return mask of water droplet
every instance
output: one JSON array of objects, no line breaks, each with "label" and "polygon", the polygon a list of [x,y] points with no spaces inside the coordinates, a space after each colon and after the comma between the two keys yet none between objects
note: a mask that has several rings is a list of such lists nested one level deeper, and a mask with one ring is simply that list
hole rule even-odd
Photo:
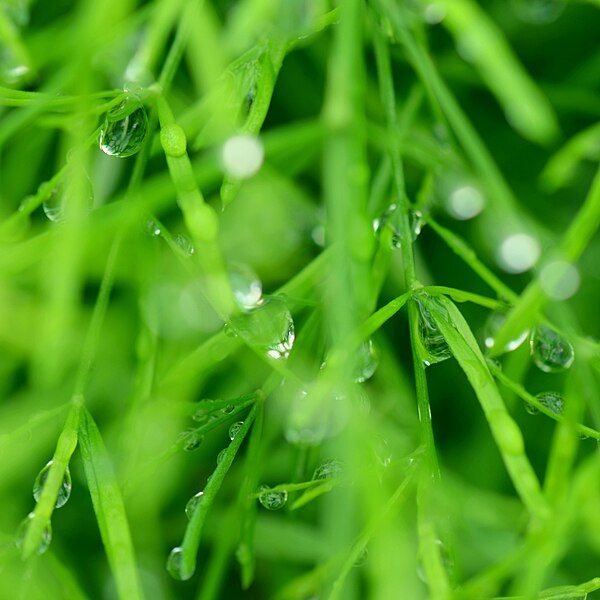
[{"label": "water droplet", "polygon": [[354,381],[358,383],[363,383],[372,377],[376,370],[379,364],[378,353],[372,340],[369,340],[362,344],[358,350],[354,370]]},{"label": "water droplet", "polygon": [[537,239],[526,233],[514,233],[504,238],[498,249],[496,258],[499,265],[502,269],[509,273],[516,274],[524,272],[532,268],[537,262],[541,253],[541,248]]},{"label": "water droplet", "polygon": [[366,547],[362,548],[354,563],[353,567],[360,567],[366,564],[366,563],[368,559],[368,548],[365,546]]},{"label": "water droplet", "polygon": [[246,179],[251,177],[256,174],[262,165],[264,160],[264,148],[261,141],[255,136],[240,134],[232,137],[227,140],[223,146],[221,156],[222,167],[226,174],[236,179]]},{"label": "water droplet", "polygon": [[[72,487],[72,482],[69,469],[67,466],[64,474],[62,483],[59,489],[55,505],[57,509],[63,506],[69,499]],[[49,461],[46,465],[40,472],[36,478],[33,487],[33,496],[36,502],[38,502],[42,494],[43,488],[46,481],[53,461]]]},{"label": "water droplet", "polygon": [[[439,548],[440,555],[443,567],[450,579],[453,579],[455,566],[452,558],[441,540],[437,539],[436,544]],[[427,584],[427,577],[423,563],[421,558],[419,558],[417,569],[417,574],[420,580]]]},{"label": "water droplet", "polygon": [[86,173],[82,181],[83,187],[79,192],[74,185],[64,185],[60,184],[55,187],[47,198],[42,204],[42,208],[46,217],[51,221],[55,223],[60,223],[64,222],[66,217],[65,211],[67,199],[74,197],[73,194],[83,194],[83,199],[82,208],[88,212],[93,208],[94,200],[93,183]]},{"label": "water droplet", "polygon": [[193,572],[186,573],[183,568],[183,552],[181,547],[174,547],[171,551],[167,560],[166,568],[168,572],[174,579],[182,581],[188,580],[193,574]]},{"label": "water droplet", "polygon": [[150,219],[146,223],[146,229],[149,234],[154,237],[158,237],[160,236],[162,232],[160,227],[156,221]]},{"label": "water droplet", "polygon": [[393,455],[390,446],[388,442],[383,436],[377,435],[373,448],[373,452],[378,462],[385,468],[389,467],[393,459]]},{"label": "water droplet", "polygon": [[553,412],[559,415],[563,413],[564,409],[564,400],[561,394],[554,392],[542,392],[544,393],[537,394],[536,397],[541,404]]},{"label": "water droplet", "polygon": [[[413,242],[417,239],[420,234],[425,223],[423,213],[418,210],[411,210],[409,213],[409,219],[412,238]],[[395,247],[399,249],[400,245],[399,236],[396,236],[393,240]]]},{"label": "water droplet", "polygon": [[565,300],[573,296],[578,290],[580,283],[580,276],[576,267],[572,264],[563,260],[554,260],[543,266],[539,275],[539,282],[545,293],[551,298],[557,300]]},{"label": "water droplet", "polygon": [[287,358],[293,346],[295,338],[294,324],[291,314],[283,300],[278,297],[270,297],[247,313],[234,318],[231,323],[231,329],[243,338],[247,343],[264,352],[270,357],[276,359]]},{"label": "water droplet", "polygon": [[563,337],[557,332],[543,325],[538,325],[534,328],[530,342],[531,354],[535,363],[538,368],[547,373],[558,372],[570,368],[573,363],[575,356],[574,349],[570,342]]},{"label": "water droplet", "polygon": [[[29,513],[29,515],[22,521],[17,530],[16,537],[16,544],[18,549],[22,550],[26,535],[34,517],[34,513]],[[36,550],[36,554],[40,555],[45,553],[49,547],[52,539],[52,530],[50,521],[48,521],[43,531],[42,537],[38,547]]]},{"label": "water droplet", "polygon": [[231,414],[235,409],[235,405],[231,404],[227,404],[222,410],[223,413],[226,414]]},{"label": "water droplet", "polygon": [[481,191],[475,185],[464,183],[455,187],[450,192],[447,198],[446,207],[450,215],[459,220],[468,220],[473,218],[479,214],[483,209],[485,205],[485,199]]},{"label": "water droplet", "polygon": [[313,480],[323,480],[338,477],[340,476],[343,470],[343,466],[342,462],[336,459],[332,459],[323,463],[315,469],[313,476]]},{"label": "water droplet", "polygon": [[448,359],[452,356],[451,350],[427,307],[424,302],[417,300],[420,315],[419,324],[419,337],[425,353],[424,362],[426,366]]},{"label": "water droplet", "polygon": [[[507,311],[503,310],[498,310],[490,313],[484,327],[484,343],[486,348],[490,349],[494,347],[495,343],[495,337],[502,327],[506,320],[507,316]],[[504,352],[510,352],[518,348],[527,338],[529,334],[529,330],[525,330],[525,331],[508,342],[503,349]]]},{"label": "water droplet", "polygon": [[262,283],[254,271],[246,265],[238,264],[234,264],[229,267],[229,277],[236,302],[242,310],[248,311],[256,307],[261,303],[262,291]]},{"label": "water droplet", "polygon": [[566,3],[562,0],[512,0],[514,11],[518,18],[525,22],[538,25],[550,23],[556,20],[564,10]]},{"label": "water droplet", "polygon": [[189,499],[187,503],[185,509],[185,513],[190,521],[192,517],[203,497],[204,493],[202,490]]},{"label": "water droplet", "polygon": [[0,82],[8,86],[18,86],[27,82],[31,75],[31,70],[29,66],[22,63],[18,56],[8,46],[0,45]]},{"label": "water droplet", "polygon": [[186,236],[182,234],[177,234],[174,238],[175,244],[180,248],[182,252],[185,256],[190,257],[195,254],[195,248],[191,240]]},{"label": "water droplet", "polygon": [[277,510],[282,508],[286,504],[288,497],[287,491],[283,490],[279,491],[272,490],[269,486],[264,485],[259,488],[260,497],[259,495],[259,500],[262,505],[269,510]]},{"label": "water droplet", "polygon": [[239,421],[234,423],[229,427],[228,434],[231,441],[233,441],[241,429],[243,427],[244,423],[243,421]]},{"label": "water droplet", "polygon": [[137,100],[126,100],[117,107],[107,113],[99,137],[99,148],[108,155],[124,158],[131,156],[140,151],[147,133],[148,121],[145,109]]},{"label": "water droplet", "polygon": [[527,413],[531,415],[535,415],[539,414],[539,411],[537,407],[527,402],[525,404],[525,409]]},{"label": "water droplet", "polygon": [[217,464],[220,464],[222,461],[227,451],[227,448],[223,448],[218,454],[216,460]]},{"label": "water droplet", "polygon": [[195,430],[189,430],[181,433],[180,437],[183,442],[183,450],[190,452],[195,450],[200,447],[204,439],[204,437]]}]

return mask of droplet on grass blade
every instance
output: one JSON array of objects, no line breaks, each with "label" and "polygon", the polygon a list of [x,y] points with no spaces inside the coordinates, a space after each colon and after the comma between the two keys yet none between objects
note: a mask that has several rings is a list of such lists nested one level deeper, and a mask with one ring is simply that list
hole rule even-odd
[{"label": "droplet on grass blade", "polygon": [[269,510],[279,510],[287,503],[288,495],[287,491],[283,490],[279,491],[272,490],[269,486],[264,485],[259,488],[259,501],[263,507]]},{"label": "droplet on grass blade", "polygon": [[342,462],[336,459],[331,459],[323,463],[316,468],[313,475],[313,480],[324,480],[337,477],[341,475],[343,468]]},{"label": "droplet on grass blade", "polygon": [[233,441],[239,432],[242,428],[244,424],[244,422],[243,421],[239,421],[234,423],[229,427],[228,434],[231,441]]},{"label": "droplet on grass blade", "polygon": [[[18,549],[22,550],[27,533],[34,517],[34,513],[30,513],[20,524],[16,534],[16,544]],[[41,555],[47,551],[50,545],[52,538],[52,530],[50,521],[48,521],[44,529],[39,545],[35,550],[36,554]]]},{"label": "droplet on grass blade", "polygon": [[185,513],[190,521],[192,517],[196,510],[198,506],[202,500],[204,493],[205,492],[201,491],[190,498],[185,507]]},{"label": "droplet on grass blade", "polygon": [[547,373],[559,372],[570,368],[574,361],[575,355],[574,349],[570,342],[554,330],[540,324],[535,327],[531,336],[530,345],[531,354],[534,362],[538,368]]},{"label": "droplet on grass blade", "polygon": [[254,271],[249,266],[241,264],[234,264],[229,266],[229,277],[235,299],[238,305],[242,310],[247,311],[256,307],[261,303],[262,291],[262,283]]},{"label": "droplet on grass blade", "polygon": [[[544,406],[554,413],[559,415],[563,413],[564,409],[564,400],[561,394],[557,392],[544,392],[536,395],[536,399]],[[537,414],[539,411],[533,406],[528,404],[526,407],[530,414]]]},{"label": "droplet on grass blade", "polygon": [[354,381],[358,383],[363,383],[372,377],[377,369],[379,362],[378,353],[372,340],[363,343],[358,349],[354,369]]},{"label": "droplet on grass blade", "polygon": [[148,126],[148,120],[144,107],[138,101],[125,101],[116,108],[108,112],[99,134],[99,148],[108,155],[125,158],[133,155],[140,151],[146,137]]},{"label": "droplet on grass blade", "polygon": [[423,360],[426,366],[446,360],[452,356],[451,351],[445,339],[430,312],[423,301],[417,300],[420,315],[419,322],[419,337],[424,351],[426,355]]},{"label": "droplet on grass blade", "polygon": [[227,448],[223,448],[218,454],[216,460],[217,465],[221,463],[227,451]]},{"label": "droplet on grass blade", "polygon": [[243,134],[233,136],[226,141],[222,148],[221,157],[222,167],[226,174],[235,179],[247,179],[255,175],[263,164],[264,156],[264,148],[260,140],[254,136]]},{"label": "droplet on grass blade", "polygon": [[[67,466],[58,493],[55,506],[57,508],[64,506],[70,497],[72,486],[72,482],[69,469]],[[33,496],[36,502],[38,502],[42,494],[44,486],[46,481],[53,461],[49,461],[46,465],[40,472],[36,478],[33,487]]]},{"label": "droplet on grass blade", "polygon": [[[507,312],[504,310],[496,310],[489,314],[484,327],[484,343],[486,348],[490,349],[495,346],[495,338],[505,322],[507,317]],[[503,349],[504,352],[511,352],[518,348],[527,338],[529,334],[529,330],[525,330],[520,335],[516,336],[505,345]]]},{"label": "droplet on grass blade", "polygon": [[168,572],[174,579],[182,581],[192,578],[193,572],[185,572],[183,568],[183,552],[181,547],[174,547],[171,551],[168,557],[166,567]]},{"label": "droplet on grass blade", "polygon": [[[446,547],[440,539],[436,539],[435,543],[438,546],[442,564],[446,573],[450,579],[453,579],[455,566],[453,560]],[[428,582],[426,573],[422,558],[420,556],[417,566],[417,574],[420,580],[427,584]]]},{"label": "droplet on grass blade", "polygon": [[188,237],[183,234],[177,234],[174,238],[175,243],[186,257],[192,257],[195,253],[195,248],[192,242]]}]

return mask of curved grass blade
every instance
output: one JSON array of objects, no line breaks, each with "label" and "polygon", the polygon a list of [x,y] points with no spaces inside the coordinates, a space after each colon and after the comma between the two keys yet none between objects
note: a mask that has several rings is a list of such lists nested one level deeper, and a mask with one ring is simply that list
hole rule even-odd
[{"label": "curved grass blade", "polygon": [[115,580],[118,594],[120,598],[128,600],[142,599],[143,595],[138,578],[134,550],[127,518],[122,497],[109,456],[98,429],[90,413],[84,408],[80,421],[79,438],[85,472],[101,535]]}]

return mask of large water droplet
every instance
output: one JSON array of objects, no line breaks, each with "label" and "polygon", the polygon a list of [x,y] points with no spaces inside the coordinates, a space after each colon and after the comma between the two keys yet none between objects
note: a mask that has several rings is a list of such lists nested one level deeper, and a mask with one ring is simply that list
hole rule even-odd
[{"label": "large water droplet", "polygon": [[314,472],[313,476],[313,480],[323,480],[338,477],[340,476],[343,470],[343,466],[342,462],[336,459],[331,459],[326,461],[317,467]]},{"label": "large water droplet", "polygon": [[[507,317],[507,312],[504,310],[498,310],[491,313],[486,321],[484,328],[484,343],[486,348],[490,349],[494,347],[495,343],[495,338],[505,322]],[[529,330],[525,330],[520,335],[516,336],[505,345],[503,349],[504,352],[510,352],[518,348],[527,338],[529,334]]]},{"label": "large water droplet", "polygon": [[[26,535],[34,517],[34,513],[30,513],[20,524],[16,534],[16,544],[18,549],[22,550]],[[52,539],[52,530],[50,521],[48,521],[43,531],[42,537],[38,546],[35,552],[39,555],[44,554],[49,547]]]},{"label": "large water droplet", "polygon": [[105,120],[100,132],[99,141],[100,149],[108,155],[125,158],[137,153],[142,147],[148,128],[148,121],[145,109],[138,101],[130,100],[122,103],[116,108],[107,113]]},{"label": "large water droplet", "polygon": [[185,513],[189,520],[191,519],[202,499],[204,495],[204,491],[200,491],[191,498],[187,503],[185,509]]},{"label": "large water droplet", "polygon": [[[69,469],[67,466],[58,493],[55,506],[58,508],[62,507],[69,499],[72,487],[72,482]],[[49,461],[43,469],[39,473],[35,480],[33,487],[33,496],[36,502],[38,502],[42,494],[43,488],[48,476],[53,461]]]},{"label": "large water droplet", "polygon": [[277,510],[282,508],[287,502],[288,496],[287,491],[283,490],[279,491],[272,490],[269,486],[264,485],[259,488],[259,500],[262,505],[269,510]]},{"label": "large water droplet", "polygon": [[417,300],[420,315],[419,324],[419,336],[425,353],[424,362],[427,366],[450,358],[452,355],[450,348],[427,307],[424,302]]},{"label": "large water droplet", "polygon": [[242,337],[246,342],[274,359],[287,358],[293,346],[295,335],[294,324],[291,314],[283,300],[277,297],[270,297],[249,312],[234,318],[231,323],[231,330]]},{"label": "large water droplet", "polygon": [[233,441],[243,427],[244,423],[243,421],[239,421],[234,423],[229,427],[228,434],[231,441]]},{"label": "large water droplet", "polygon": [[247,311],[256,307],[260,304],[262,295],[262,283],[254,271],[246,265],[238,264],[234,264],[229,267],[229,275],[230,281],[236,302],[242,310]]},{"label": "large water droplet", "polygon": [[183,552],[181,547],[174,547],[171,551],[167,560],[166,568],[168,572],[174,579],[184,581],[189,579],[193,574],[193,572],[185,572],[183,568]]},{"label": "large water droplet", "polygon": [[216,460],[217,464],[220,464],[222,461],[227,451],[227,448],[223,448],[218,454]]},{"label": "large water droplet", "polygon": [[378,366],[379,362],[378,353],[372,340],[369,340],[360,346],[357,353],[354,371],[354,380],[358,383],[363,383],[372,377]]},{"label": "large water droplet", "polygon": [[539,368],[543,371],[549,373],[562,371],[570,368],[573,363],[575,356],[574,349],[570,342],[554,330],[540,324],[535,327],[530,342],[531,354],[535,364]]},{"label": "large water droplet", "polygon": [[[563,413],[564,409],[564,400],[561,394],[557,392],[544,392],[536,395],[536,399],[544,406],[554,413],[559,415]],[[538,409],[529,404],[525,406],[530,414],[538,414]]]},{"label": "large water droplet", "polygon": [[42,208],[47,218],[51,221],[57,223],[64,222],[67,215],[65,214],[66,202],[73,198],[75,194],[82,195],[82,200],[80,205],[83,210],[88,211],[92,210],[94,202],[93,184],[87,173],[83,175],[82,186],[80,189],[73,185],[60,184],[56,186],[48,197],[42,204]]}]

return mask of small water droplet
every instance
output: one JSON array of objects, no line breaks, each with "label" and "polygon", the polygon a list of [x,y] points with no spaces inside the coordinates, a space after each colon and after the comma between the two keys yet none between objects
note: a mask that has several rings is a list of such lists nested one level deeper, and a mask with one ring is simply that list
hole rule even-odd
[{"label": "small water droplet", "polygon": [[[419,337],[425,353],[424,362],[426,366],[443,361],[451,357],[452,353],[445,339],[424,302],[417,300],[420,315],[419,324]],[[428,301],[435,301],[432,297]]]},{"label": "small water droplet", "polygon": [[392,462],[393,456],[390,446],[387,440],[382,436],[378,435],[374,443],[373,452],[378,462],[385,468],[389,467]]},{"label": "small water droplet", "polygon": [[192,517],[203,497],[204,493],[205,492],[201,491],[190,498],[185,507],[185,513],[190,521]]},{"label": "small water droplet", "polygon": [[244,423],[243,421],[239,421],[234,423],[229,427],[228,434],[231,441],[233,441],[241,429],[243,427]]},{"label": "small water droplet", "polygon": [[[495,343],[495,338],[505,322],[507,317],[507,310],[496,310],[489,314],[484,327],[484,343],[486,348],[490,349],[494,347]],[[529,330],[527,329],[507,343],[503,349],[504,352],[511,352],[518,348],[527,338],[529,334]]]},{"label": "small water droplet", "polygon": [[362,548],[359,554],[354,563],[354,567],[360,567],[366,564],[366,563],[368,559],[368,548],[365,546],[366,547]]},{"label": "small water droplet", "polygon": [[223,413],[226,414],[231,414],[235,409],[235,405],[233,404],[227,404],[222,410]]},{"label": "small water droplet", "polygon": [[227,451],[227,448],[223,448],[218,454],[216,460],[217,464],[220,464],[222,461]]},{"label": "small water droplet", "polygon": [[183,432],[180,436],[183,442],[183,450],[190,452],[195,450],[200,447],[204,439],[205,438],[194,429]]},{"label": "small water droplet", "polygon": [[532,334],[530,342],[531,355],[536,366],[543,371],[548,373],[559,372],[570,368],[574,361],[575,355],[574,349],[570,342],[554,330],[540,324],[535,327]]},{"label": "small water droplet", "polygon": [[[409,214],[409,218],[412,240],[415,241],[418,237],[422,231],[423,227],[425,223],[424,216],[422,212],[418,210],[410,210]],[[395,247],[399,248],[400,246],[399,235]]]},{"label": "small water droplet", "polygon": [[99,148],[108,155],[125,158],[133,155],[140,151],[146,137],[148,126],[148,121],[145,109],[139,101],[133,100],[126,100],[117,107],[107,113],[99,137]]},{"label": "small water droplet", "polygon": [[259,488],[260,497],[259,498],[260,503],[268,510],[277,510],[282,508],[287,502],[288,496],[287,491],[283,490],[279,491],[272,490],[269,486],[264,485]]},{"label": "small water droplet", "polygon": [[315,469],[313,476],[313,480],[323,480],[338,477],[342,474],[343,468],[342,462],[336,459],[332,459],[323,463]]},{"label": "small water droplet", "polygon": [[233,136],[227,140],[223,146],[221,154],[221,160],[223,169],[227,175],[236,179],[246,179],[251,177],[257,173],[263,164],[264,158],[264,148],[261,141],[255,136],[243,134]]},{"label": "small water droplet", "polygon": [[186,236],[182,234],[177,234],[174,238],[175,244],[180,248],[182,252],[185,256],[190,257],[195,254],[195,248],[191,240]]},{"label": "small water droplet", "polygon": [[378,353],[372,340],[368,340],[359,347],[357,354],[354,371],[354,381],[358,383],[363,383],[372,377],[377,369],[379,362]]},{"label": "small water droplet", "polygon": [[256,307],[261,303],[262,291],[262,283],[254,271],[249,266],[241,264],[234,264],[229,266],[229,277],[235,299],[239,307],[244,311],[248,311]]},{"label": "small water droplet", "polygon": [[160,236],[162,232],[160,227],[157,222],[151,219],[146,222],[146,229],[149,235],[153,236],[154,237],[158,237]]},{"label": "small water droplet", "polygon": [[193,574],[193,572],[186,573],[183,568],[183,551],[181,547],[174,547],[171,551],[167,560],[166,568],[168,572],[174,579],[182,581],[190,579]]},{"label": "small water droplet", "polygon": [[[62,483],[59,489],[55,505],[57,509],[63,506],[69,499],[72,487],[72,482],[69,469],[67,466],[64,474]],[[43,469],[39,473],[35,480],[33,487],[33,496],[36,502],[38,502],[42,494],[43,488],[46,481],[53,461],[49,461]]]},{"label": "small water droplet", "polygon": [[[454,575],[454,571],[455,567],[454,562],[441,540],[437,539],[436,544],[439,548],[442,564],[447,574],[451,580]],[[420,580],[427,584],[427,577],[423,563],[421,558],[419,558],[417,569],[417,574]]]},{"label": "small water droplet", "polygon": [[[22,521],[17,530],[16,537],[16,544],[18,549],[22,550],[26,535],[34,517],[34,513],[29,513],[27,517]],[[45,553],[49,547],[52,539],[52,530],[50,521],[48,521],[44,529],[40,543],[36,550],[36,554],[40,555]]]},{"label": "small water droplet", "polygon": [[564,400],[561,394],[556,392],[542,392],[544,393],[537,394],[536,397],[541,404],[553,412],[559,415],[563,413],[564,409]]},{"label": "small water droplet", "polygon": [[247,313],[234,318],[231,323],[231,329],[240,336],[249,344],[262,351],[268,356],[275,359],[287,358],[294,344],[295,336],[294,324],[291,314],[284,301],[278,297],[270,297]]}]

